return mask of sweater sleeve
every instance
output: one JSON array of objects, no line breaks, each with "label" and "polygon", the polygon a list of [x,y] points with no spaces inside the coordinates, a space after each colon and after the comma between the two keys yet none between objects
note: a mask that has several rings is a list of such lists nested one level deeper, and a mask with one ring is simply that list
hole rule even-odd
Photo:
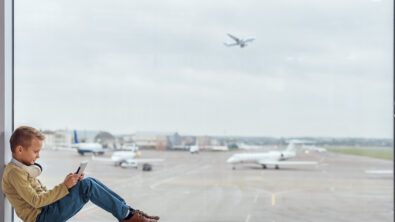
[{"label": "sweater sleeve", "polygon": [[37,179],[37,180],[39,183],[41,187],[44,191],[48,191],[45,185],[43,185],[41,181]]},{"label": "sweater sleeve", "polygon": [[44,206],[48,205],[66,196],[69,192],[65,184],[63,183],[56,186],[52,189],[48,191],[38,194],[33,188],[29,182],[27,177],[24,174],[14,173],[9,179],[10,184],[14,187],[19,196],[22,198],[34,208],[40,208]]}]

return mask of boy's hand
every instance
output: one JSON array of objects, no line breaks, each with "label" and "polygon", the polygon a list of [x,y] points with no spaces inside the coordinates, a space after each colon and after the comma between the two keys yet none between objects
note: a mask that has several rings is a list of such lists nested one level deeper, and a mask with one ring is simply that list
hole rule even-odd
[{"label": "boy's hand", "polygon": [[83,178],[84,180],[84,173],[82,173],[80,177],[79,176],[78,181],[82,180]]},{"label": "boy's hand", "polygon": [[73,186],[77,184],[78,180],[78,174],[73,174],[71,173],[67,175],[64,181],[64,183],[68,189],[72,188]]}]

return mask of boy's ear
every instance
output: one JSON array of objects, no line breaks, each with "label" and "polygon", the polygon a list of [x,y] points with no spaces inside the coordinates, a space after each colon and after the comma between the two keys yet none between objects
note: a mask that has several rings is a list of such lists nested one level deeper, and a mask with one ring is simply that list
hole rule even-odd
[{"label": "boy's ear", "polygon": [[17,153],[21,153],[23,149],[24,148],[20,145],[18,145],[15,149],[15,150]]}]

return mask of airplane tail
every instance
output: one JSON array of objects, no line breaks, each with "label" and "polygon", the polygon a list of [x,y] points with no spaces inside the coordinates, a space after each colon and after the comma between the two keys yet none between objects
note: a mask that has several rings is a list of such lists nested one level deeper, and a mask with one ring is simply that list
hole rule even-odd
[{"label": "airplane tail", "polygon": [[75,130],[74,130],[74,143],[76,144],[80,143],[79,142],[77,135],[77,131]]},{"label": "airplane tail", "polygon": [[294,142],[291,141],[288,146],[287,145],[286,151],[295,151],[295,147]]}]

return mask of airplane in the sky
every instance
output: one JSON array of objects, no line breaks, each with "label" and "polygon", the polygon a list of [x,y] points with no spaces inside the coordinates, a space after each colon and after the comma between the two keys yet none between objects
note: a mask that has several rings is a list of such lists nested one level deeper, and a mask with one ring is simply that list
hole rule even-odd
[{"label": "airplane in the sky", "polygon": [[267,165],[274,165],[275,169],[279,169],[279,165],[310,165],[317,164],[317,162],[311,161],[287,161],[287,160],[296,156],[295,141],[290,141],[286,149],[282,151],[274,151],[255,153],[245,153],[235,154],[231,156],[231,157],[227,159],[227,163],[233,164],[233,169],[236,169],[235,165],[245,163],[253,163],[260,164],[263,169],[267,169]]},{"label": "airplane in the sky", "polygon": [[241,48],[246,47],[248,42],[251,42],[256,39],[252,37],[251,37],[243,39],[239,38],[236,37],[228,33],[227,35],[235,41],[234,43],[226,43],[225,41],[224,45],[228,47],[233,46],[237,46],[238,44]]},{"label": "airplane in the sky", "polygon": [[100,155],[104,154],[105,150],[103,148],[101,144],[97,143],[89,143],[79,142],[76,130],[74,130],[74,144],[72,144],[72,148],[76,148],[78,153],[81,155],[83,155],[86,153],[100,154]]}]

